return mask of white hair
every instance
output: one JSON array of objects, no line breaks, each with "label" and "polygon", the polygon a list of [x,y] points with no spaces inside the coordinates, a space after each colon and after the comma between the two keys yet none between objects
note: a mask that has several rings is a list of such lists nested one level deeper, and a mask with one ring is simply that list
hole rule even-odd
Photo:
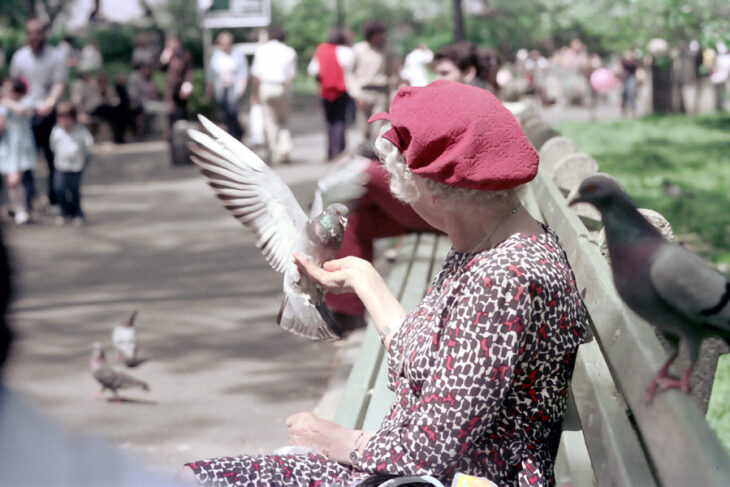
[{"label": "white hair", "polygon": [[410,204],[417,200],[420,195],[419,190],[415,182],[417,177],[424,182],[427,191],[438,197],[448,205],[468,203],[480,205],[485,204],[493,204],[498,200],[505,200],[514,205],[522,194],[523,185],[508,190],[490,191],[485,191],[453,186],[441,183],[435,180],[417,175],[411,172],[407,165],[405,155],[391,142],[382,136],[391,127],[390,123],[385,122],[375,142],[375,148],[378,155],[390,177],[390,190],[396,198]]}]

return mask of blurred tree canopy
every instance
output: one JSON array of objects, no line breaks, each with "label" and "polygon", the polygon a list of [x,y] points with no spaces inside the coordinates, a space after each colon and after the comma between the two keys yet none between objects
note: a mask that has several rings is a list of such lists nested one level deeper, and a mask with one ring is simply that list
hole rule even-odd
[{"label": "blurred tree canopy", "polygon": [[[601,53],[616,52],[634,48],[645,48],[650,39],[661,36],[671,45],[682,46],[688,41],[696,39],[704,45],[714,45],[719,39],[730,45],[730,0],[461,0],[467,39],[484,46],[495,48],[505,57],[511,58],[518,48],[537,48],[546,53],[578,36],[592,51]],[[338,4],[344,14],[344,24],[355,32],[357,41],[362,38],[361,27],[368,20],[378,20],[387,24],[391,50],[403,56],[421,41],[433,49],[438,49],[451,42],[453,34],[453,3],[442,0],[402,0],[396,3],[389,0],[272,0],[272,23],[287,29],[289,42],[299,53],[300,63],[307,63],[316,45],[326,39],[329,28],[335,25]],[[164,3],[154,2],[156,25],[161,28],[177,31],[200,62],[201,36],[196,17],[196,0],[168,0]],[[0,41],[7,52],[16,47],[25,20],[33,8],[41,15],[46,8],[62,6],[67,12],[73,0],[3,0],[0,12]],[[61,14],[53,27],[56,33],[64,31]],[[119,51],[114,58],[124,59]],[[145,0],[137,0],[143,5],[148,4]]]}]

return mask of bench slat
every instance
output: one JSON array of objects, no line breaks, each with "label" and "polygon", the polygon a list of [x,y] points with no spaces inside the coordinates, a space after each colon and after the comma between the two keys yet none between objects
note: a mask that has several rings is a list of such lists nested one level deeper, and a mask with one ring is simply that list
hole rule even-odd
[{"label": "bench slat", "polygon": [[[554,469],[555,483],[556,487],[566,487],[571,486],[589,487],[603,484],[597,483],[593,471],[590,457],[586,448],[584,436],[582,430],[576,431],[563,431],[561,438]],[[622,485],[610,482],[606,485]],[[629,483],[623,485],[633,485]]]},{"label": "bench slat", "polygon": [[578,217],[570,211],[562,194],[543,174],[538,174],[534,184],[535,195],[541,203],[542,212],[546,221],[559,235],[567,251],[586,305],[592,318],[601,348],[608,359],[614,380],[630,407],[640,430],[640,435],[663,485],[680,485],[725,486],[730,478],[730,460],[691,397],[676,391],[668,391],[657,395],[652,404],[646,404],[646,389],[666,357],[665,353],[651,327],[628,309],[619,298],[613,285],[609,267]]},{"label": "bench slat", "polygon": [[650,466],[647,461],[638,437],[626,414],[625,405],[616,390],[607,365],[595,339],[580,346],[575,365],[571,389],[579,415],[585,443],[591,458],[599,460],[592,463],[597,485],[638,485],[649,487],[656,484]]}]

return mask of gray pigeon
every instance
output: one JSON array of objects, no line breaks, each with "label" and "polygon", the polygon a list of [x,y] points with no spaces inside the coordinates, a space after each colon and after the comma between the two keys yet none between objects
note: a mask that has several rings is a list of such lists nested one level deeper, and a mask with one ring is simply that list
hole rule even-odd
[{"label": "gray pigeon", "polygon": [[[630,198],[613,178],[598,174],[587,178],[581,184],[570,204],[582,202],[593,204],[602,215],[615,286],[620,296],[630,308],[643,318],[657,327],[675,347],[675,351],[662,367],[648,388],[648,400],[652,401],[656,388],[679,388],[685,393],[689,391],[690,373],[697,359],[702,339],[717,335],[730,343],[730,282],[715,269],[699,257],[676,244],[668,241],[640,214]],[[679,340],[684,340],[688,345],[690,365],[680,378],[668,375],[668,368],[677,356]]]},{"label": "gray pigeon", "polygon": [[127,321],[114,327],[112,333],[112,343],[117,352],[117,359],[128,367],[134,368],[147,360],[138,356],[139,348],[137,341],[135,323],[137,312],[135,309]]},{"label": "gray pigeon", "polygon": [[90,363],[91,371],[93,376],[102,386],[100,394],[108,389],[112,391],[115,401],[120,399],[117,391],[120,389],[135,388],[139,388],[145,391],[149,391],[149,386],[144,382],[129,375],[116,370],[107,363],[104,350],[100,343],[94,343]]},{"label": "gray pigeon", "polygon": [[325,304],[321,287],[307,276],[300,275],[293,260],[294,252],[302,253],[318,266],[333,258],[342,241],[347,220],[347,207],[335,202],[308,219],[289,188],[256,154],[204,117],[198,116],[208,134],[194,130],[190,130],[192,160],[200,166],[210,185],[228,210],[255,235],[257,246],[274,269],[284,274],[284,298],[276,321],[283,329],[314,340],[332,340],[341,338],[342,332],[331,311]]}]

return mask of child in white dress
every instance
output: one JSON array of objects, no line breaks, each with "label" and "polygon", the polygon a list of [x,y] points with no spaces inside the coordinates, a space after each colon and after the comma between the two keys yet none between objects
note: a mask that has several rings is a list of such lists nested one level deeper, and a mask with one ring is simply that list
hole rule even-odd
[{"label": "child in white dress", "polygon": [[0,90],[0,172],[5,178],[11,207],[17,224],[24,224],[29,223],[32,194],[27,191],[23,183],[24,173],[32,178],[32,171],[35,167],[37,156],[31,125],[31,119],[33,111],[32,107],[22,101],[27,89],[27,85],[23,79],[7,79]]}]

